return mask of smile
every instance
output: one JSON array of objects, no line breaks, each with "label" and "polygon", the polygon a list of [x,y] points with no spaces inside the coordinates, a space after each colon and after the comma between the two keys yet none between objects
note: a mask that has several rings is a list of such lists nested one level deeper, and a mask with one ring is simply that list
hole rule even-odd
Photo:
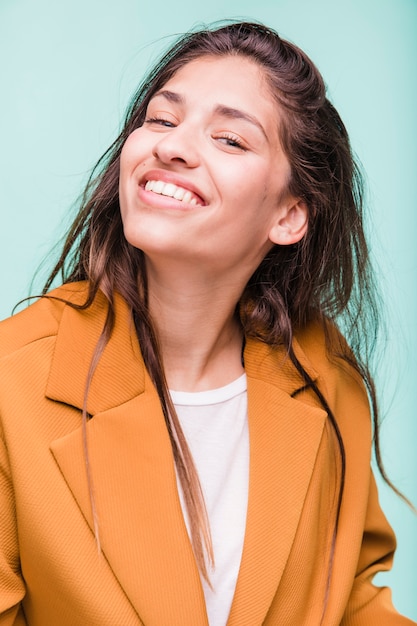
[{"label": "smile", "polygon": [[148,180],[145,185],[145,190],[161,195],[174,198],[179,201],[195,206],[202,206],[198,197],[190,191],[174,184],[165,182],[160,180]]}]

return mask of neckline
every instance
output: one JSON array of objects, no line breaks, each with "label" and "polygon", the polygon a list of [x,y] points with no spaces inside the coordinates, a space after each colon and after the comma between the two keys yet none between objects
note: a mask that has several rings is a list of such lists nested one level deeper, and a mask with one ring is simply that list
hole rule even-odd
[{"label": "neckline", "polygon": [[245,372],[236,379],[226,385],[217,388],[201,391],[191,392],[174,390],[170,390],[171,397],[174,404],[183,405],[201,405],[214,404],[228,400],[246,391],[247,387],[246,373]]}]

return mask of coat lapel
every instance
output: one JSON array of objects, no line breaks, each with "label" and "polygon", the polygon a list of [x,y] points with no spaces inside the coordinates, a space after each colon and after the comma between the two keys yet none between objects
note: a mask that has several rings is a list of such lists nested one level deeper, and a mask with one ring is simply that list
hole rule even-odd
[{"label": "coat lapel", "polygon": [[[116,301],[116,323],[113,334],[99,361],[91,383],[86,410],[92,417],[87,424],[88,459],[91,470],[102,552],[143,623],[183,626],[193,620],[193,626],[207,626],[203,592],[181,509],[170,443],[157,394],[145,370],[127,306],[119,297]],[[248,404],[250,443],[250,478],[246,533],[239,575],[228,626],[255,626],[262,624],[277,589],[288,558],[302,510],[323,430],[326,412],[290,396],[303,383],[285,355],[249,339],[245,352],[245,363],[248,380]],[[93,306],[81,312],[66,306],[61,321],[46,394],[49,398],[78,408],[82,407],[89,366],[104,323],[106,307],[104,297],[99,296]],[[86,476],[81,417],[77,428],[51,444],[52,453],[79,507],[93,532],[94,525]],[[297,354],[312,376],[313,371],[299,348]]]},{"label": "coat lapel", "polygon": [[[248,406],[250,441],[250,478],[246,533],[240,571],[228,626],[257,626],[263,623],[277,589],[292,546],[313,470],[327,414],[321,409],[292,398],[289,394],[302,386],[302,382],[284,354],[271,349],[251,340],[246,347],[245,364],[248,380]],[[313,373],[302,352],[298,349],[298,356],[305,366]]]},{"label": "coat lapel", "polygon": [[[125,331],[132,326],[129,313],[123,302],[118,300],[114,333],[97,366],[88,400],[88,411],[92,416],[86,427],[88,455],[102,552],[143,623],[183,626],[192,614],[195,626],[207,626],[204,598],[192,550],[184,522],[177,490],[176,477],[169,438],[156,392],[144,368],[134,333]],[[61,322],[46,395],[51,399],[81,408],[89,364],[104,321],[105,307],[102,300],[94,310],[78,312],[66,306]],[[83,436],[81,426],[51,444],[51,451],[79,507],[93,532],[94,526],[86,475]]]}]

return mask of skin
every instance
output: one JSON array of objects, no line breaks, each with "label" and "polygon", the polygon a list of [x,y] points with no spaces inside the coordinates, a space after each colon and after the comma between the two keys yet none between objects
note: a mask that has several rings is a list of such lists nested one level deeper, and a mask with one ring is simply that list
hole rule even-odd
[{"label": "skin", "polygon": [[[150,296],[149,307],[159,335],[165,371],[170,388],[188,391],[210,389],[226,384],[243,373],[240,358],[242,341],[241,330],[234,314],[236,304],[250,276],[273,245],[288,245],[301,239],[307,229],[307,209],[301,201],[287,193],[290,166],[280,144],[278,131],[280,118],[276,103],[270,94],[261,68],[249,59],[237,56],[204,57],[183,66],[150,101],[144,125],[129,136],[122,150],[120,170],[120,204],[125,236],[130,243],[145,252]],[[162,186],[163,192],[181,197],[188,192],[182,200],[158,193]],[[163,187],[167,182],[176,187]]]}]

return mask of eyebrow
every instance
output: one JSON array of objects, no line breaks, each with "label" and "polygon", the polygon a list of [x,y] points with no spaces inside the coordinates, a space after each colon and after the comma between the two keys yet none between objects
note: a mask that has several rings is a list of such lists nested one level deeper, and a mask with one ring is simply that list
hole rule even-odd
[{"label": "eyebrow", "polygon": [[182,95],[178,94],[177,92],[173,92],[168,90],[163,90],[156,92],[151,99],[152,100],[157,97],[162,96],[170,102],[176,104],[182,104],[186,103]]},{"label": "eyebrow", "polygon": [[[239,109],[220,104],[215,107],[214,113],[223,117],[231,119],[241,119],[250,123],[259,129],[268,141],[268,138],[262,124],[252,115]],[[185,105],[185,99],[181,94],[167,90],[161,90],[154,95],[154,98],[160,96],[164,97],[165,99],[174,104]]]}]

